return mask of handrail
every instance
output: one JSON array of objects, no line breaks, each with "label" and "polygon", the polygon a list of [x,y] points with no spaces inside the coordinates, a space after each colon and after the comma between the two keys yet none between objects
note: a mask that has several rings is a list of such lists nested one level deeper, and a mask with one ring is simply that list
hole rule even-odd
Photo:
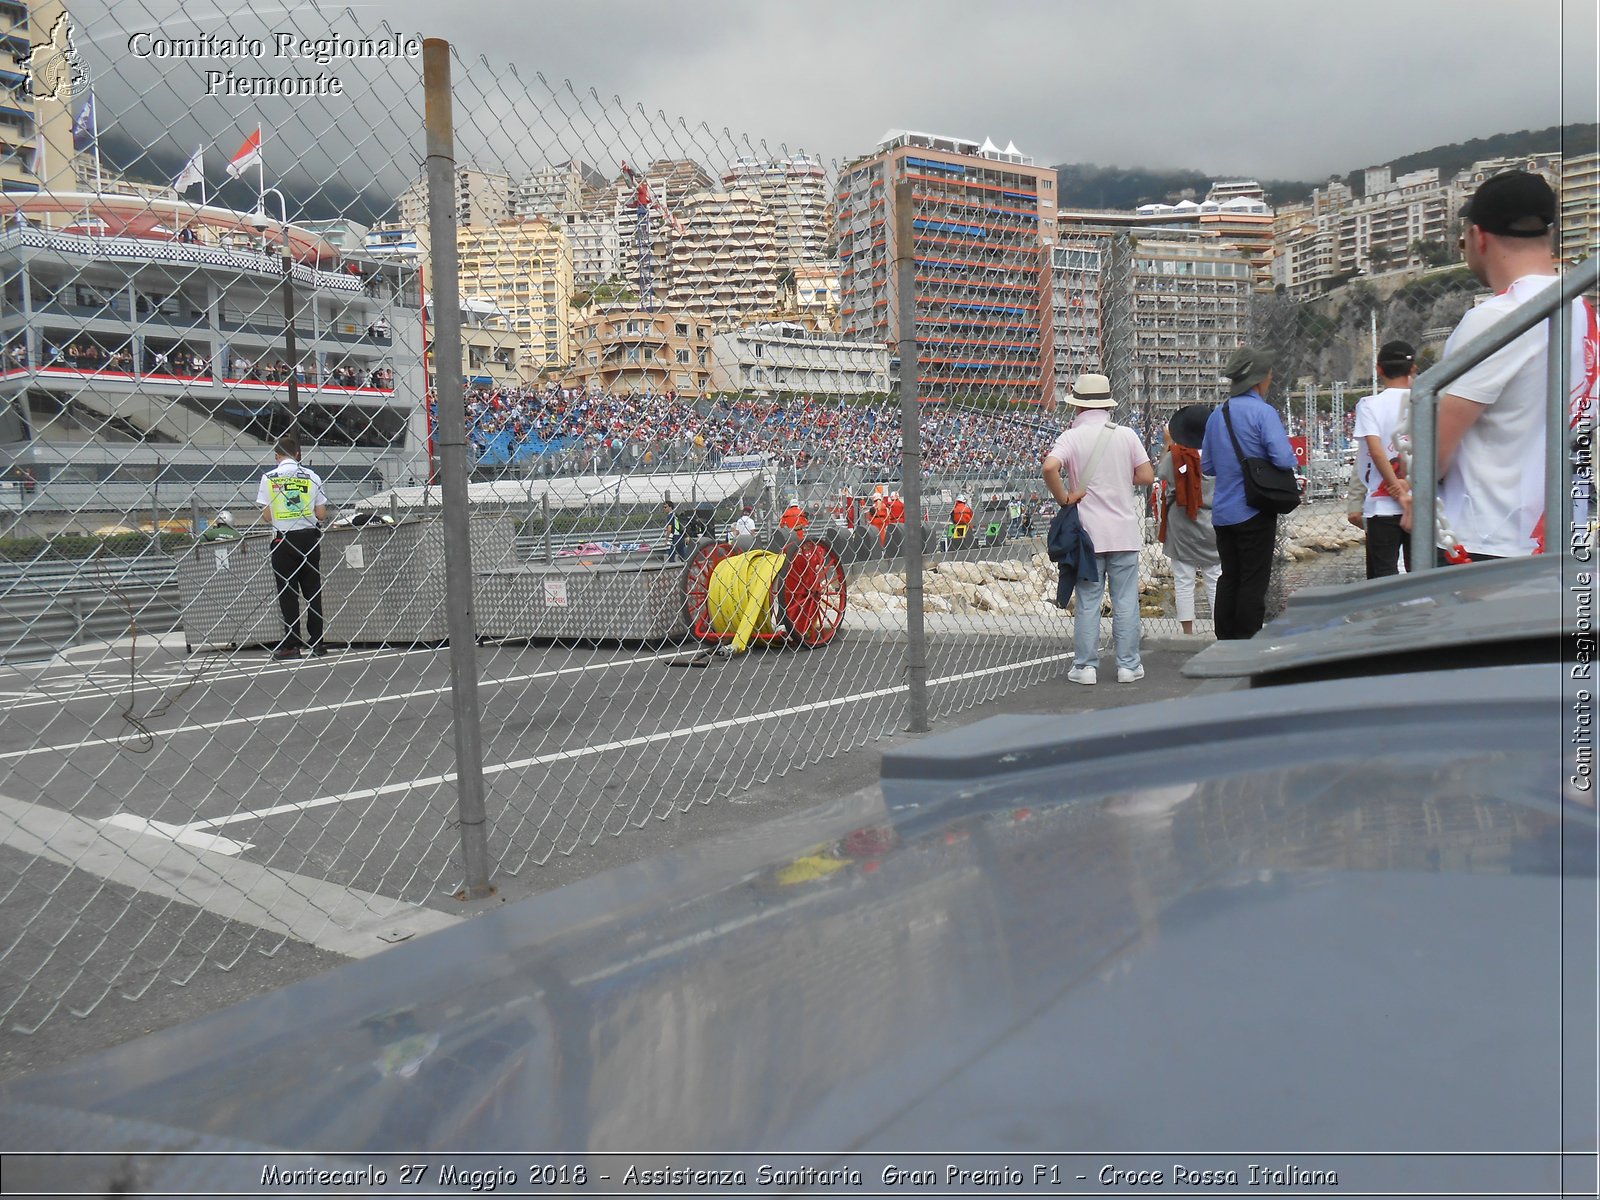
[{"label": "handrail", "polygon": [[1565,553],[1571,540],[1571,460],[1568,440],[1568,400],[1570,392],[1570,302],[1600,283],[1600,256],[1567,271],[1559,287],[1548,288],[1422,374],[1414,382],[1410,394],[1413,518],[1410,551],[1410,570],[1434,569],[1438,539],[1438,396],[1444,388],[1545,319],[1549,321],[1546,422],[1545,513],[1545,545],[1548,552]]}]

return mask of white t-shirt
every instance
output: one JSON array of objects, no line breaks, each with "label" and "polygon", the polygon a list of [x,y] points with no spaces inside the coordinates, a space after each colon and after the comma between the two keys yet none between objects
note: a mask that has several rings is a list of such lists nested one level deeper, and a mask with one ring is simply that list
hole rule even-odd
[{"label": "white t-shirt", "polygon": [[1150,460],[1137,434],[1126,426],[1116,426],[1108,435],[1092,478],[1084,481],[1082,474],[1109,419],[1105,410],[1082,409],[1070,427],[1058,437],[1048,454],[1063,465],[1063,477],[1070,490],[1086,490],[1087,494],[1079,504],[1079,518],[1090,537],[1098,554],[1142,549],[1143,540],[1132,480],[1133,471]]},{"label": "white t-shirt", "polygon": [[[1488,407],[1466,432],[1439,489],[1447,523],[1459,542],[1470,552],[1505,557],[1528,556],[1536,549],[1533,532],[1544,511],[1547,323],[1543,320],[1507,346],[1441,390]],[[1515,281],[1508,289],[1466,313],[1445,345],[1446,356],[1549,287],[1559,284],[1559,276],[1527,275]],[[1571,330],[1571,368],[1573,380],[1584,379],[1583,338],[1588,319],[1581,303],[1574,300]]]},{"label": "white t-shirt", "polygon": [[754,537],[757,531],[756,523],[750,514],[744,513],[737,518],[734,527],[735,536],[743,537],[745,536]]},{"label": "white t-shirt", "polygon": [[1389,388],[1360,400],[1356,405],[1354,434],[1357,448],[1357,477],[1366,491],[1362,510],[1365,517],[1402,515],[1402,505],[1388,493],[1382,474],[1372,460],[1365,438],[1371,436],[1379,438],[1387,459],[1392,460],[1398,456],[1393,441],[1402,403],[1409,394],[1408,389]]},{"label": "white t-shirt", "polygon": [[315,515],[316,508],[327,504],[323,482],[316,473],[287,458],[261,477],[256,500],[260,507],[272,506],[272,529],[281,532],[318,527],[319,523]]}]

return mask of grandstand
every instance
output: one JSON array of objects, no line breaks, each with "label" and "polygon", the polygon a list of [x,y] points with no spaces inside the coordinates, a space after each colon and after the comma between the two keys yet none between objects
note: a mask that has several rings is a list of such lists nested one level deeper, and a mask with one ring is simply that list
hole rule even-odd
[{"label": "grandstand", "polygon": [[[336,502],[424,475],[426,455],[421,363],[422,317],[415,269],[342,251],[312,229],[218,207],[124,195],[5,193],[0,234],[0,401],[0,477],[26,483],[29,522],[44,527],[86,514],[147,511],[161,503],[162,488],[174,505],[230,506],[250,494],[275,437],[289,427],[289,377],[295,371],[300,427]],[[285,241],[292,261],[297,364],[286,362],[283,289]]]}]

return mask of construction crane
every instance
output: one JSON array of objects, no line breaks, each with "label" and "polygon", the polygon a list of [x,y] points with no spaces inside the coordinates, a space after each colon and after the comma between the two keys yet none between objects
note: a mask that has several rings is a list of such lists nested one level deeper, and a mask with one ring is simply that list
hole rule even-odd
[{"label": "construction crane", "polygon": [[654,194],[647,179],[635,173],[625,160],[620,166],[624,177],[635,190],[634,200],[636,216],[635,233],[640,303],[641,308],[647,311],[654,310],[653,214],[658,214],[675,232],[683,233],[683,225],[669,212],[663,201]]}]

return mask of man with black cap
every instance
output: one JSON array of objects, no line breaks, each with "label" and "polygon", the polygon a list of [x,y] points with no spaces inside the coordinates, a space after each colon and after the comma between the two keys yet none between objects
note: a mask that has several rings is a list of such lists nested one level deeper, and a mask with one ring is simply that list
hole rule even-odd
[{"label": "man with black cap", "polygon": [[1395,433],[1416,372],[1414,348],[1407,342],[1396,340],[1385,343],[1378,351],[1377,367],[1384,389],[1359,401],[1355,407],[1356,469],[1363,495],[1362,510],[1366,535],[1366,575],[1369,579],[1397,575],[1402,557],[1410,570],[1408,539],[1401,522],[1410,507],[1410,486],[1403,473],[1394,443]]},{"label": "man with black cap", "polygon": [[1252,638],[1264,624],[1266,598],[1276,546],[1277,513],[1255,509],[1246,499],[1241,456],[1265,458],[1285,470],[1293,470],[1298,463],[1279,415],[1266,400],[1272,380],[1272,361],[1264,351],[1244,345],[1235,350],[1222,370],[1230,397],[1213,411],[1206,424],[1201,457],[1203,474],[1215,477],[1212,516],[1221,568],[1216,594],[1214,620],[1218,640],[1238,640]]},{"label": "man with black cap", "polygon": [[[1544,509],[1547,323],[1542,321],[1451,383],[1439,402],[1437,439],[1443,512],[1440,532],[1454,542],[1448,562],[1525,556],[1537,551]],[[1462,251],[1468,268],[1496,294],[1464,315],[1445,346],[1445,357],[1560,280],[1552,242],[1559,209],[1554,192],[1540,175],[1522,171],[1507,171],[1484,181],[1463,209]],[[1592,328],[1584,302],[1575,300],[1572,318],[1571,373],[1574,405],[1582,405],[1592,384],[1585,371],[1584,340]]]}]

